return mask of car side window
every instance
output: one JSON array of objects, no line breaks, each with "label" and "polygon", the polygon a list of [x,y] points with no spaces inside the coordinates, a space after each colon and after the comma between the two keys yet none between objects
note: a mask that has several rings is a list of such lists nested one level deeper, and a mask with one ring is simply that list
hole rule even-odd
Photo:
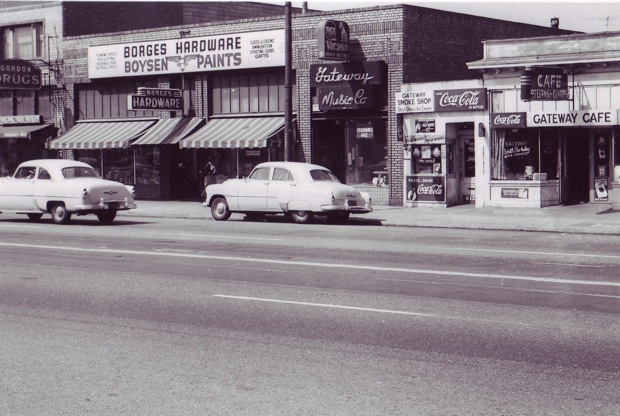
[{"label": "car side window", "polygon": [[35,175],[36,169],[37,168],[33,167],[23,166],[25,167],[20,167],[16,173],[15,178],[20,179],[34,179]]},{"label": "car side window", "polygon": [[256,169],[250,174],[249,179],[258,180],[268,180],[269,178],[270,168],[266,167],[262,168],[258,168]]},{"label": "car side window", "polygon": [[294,180],[291,173],[288,170],[280,168],[275,168],[274,171],[273,180],[276,181],[292,181]]},{"label": "car side window", "polygon": [[45,180],[51,180],[51,176],[47,170],[43,168],[40,168],[38,176],[38,179]]}]

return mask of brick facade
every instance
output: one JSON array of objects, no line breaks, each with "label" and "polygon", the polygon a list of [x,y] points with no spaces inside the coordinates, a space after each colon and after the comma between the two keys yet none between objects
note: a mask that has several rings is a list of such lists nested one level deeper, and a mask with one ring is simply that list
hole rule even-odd
[{"label": "brick facade", "polygon": [[[466,63],[482,58],[482,40],[558,34],[558,29],[541,27],[406,5],[388,5],[375,7],[324,12],[293,13],[292,22],[293,67],[295,72],[297,105],[293,110],[296,114],[300,145],[299,159],[312,161],[312,101],[310,83],[310,65],[319,63],[317,47],[317,28],[320,21],[327,19],[346,21],[349,25],[351,37],[350,48],[351,60],[368,61],[385,61],[387,65],[387,107],[377,110],[387,117],[388,169],[390,173],[389,204],[402,205],[402,184],[404,179],[402,158],[403,146],[399,138],[399,124],[394,108],[394,98],[403,83],[480,78],[480,74],[467,69]],[[109,33],[104,35],[87,35],[64,37],[64,60],[62,84],[66,93],[65,106],[68,112],[60,129],[65,130],[72,126],[74,90],[73,84],[89,83],[87,55],[88,47],[107,44],[115,44],[179,38],[181,30],[191,32],[191,37],[208,36],[277,29],[284,29],[284,15],[272,17],[258,17],[205,24],[184,22],[183,26],[174,26]],[[208,116],[208,75],[196,76],[196,116]],[[209,3],[200,3],[206,9]],[[195,4],[187,7],[200,7]]]}]

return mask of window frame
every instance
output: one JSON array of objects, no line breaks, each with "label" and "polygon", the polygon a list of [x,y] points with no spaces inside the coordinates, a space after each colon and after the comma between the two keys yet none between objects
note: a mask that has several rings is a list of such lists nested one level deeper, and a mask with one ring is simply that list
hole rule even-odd
[{"label": "window frame", "polygon": [[[19,59],[26,60],[41,59],[43,56],[43,22],[32,22],[29,23],[2,27],[0,32],[2,37],[1,46],[1,55],[2,59]],[[29,30],[29,42],[22,45],[22,47],[29,45],[29,53],[22,52],[18,44],[20,37],[15,35],[24,29]]]}]

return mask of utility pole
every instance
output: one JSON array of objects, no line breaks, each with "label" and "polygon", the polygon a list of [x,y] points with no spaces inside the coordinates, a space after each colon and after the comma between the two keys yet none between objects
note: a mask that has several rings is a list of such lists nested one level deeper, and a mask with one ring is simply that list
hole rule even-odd
[{"label": "utility pole", "polygon": [[293,138],[292,133],[292,29],[291,6],[291,2],[285,2],[285,112],[284,135],[284,160],[289,162]]}]

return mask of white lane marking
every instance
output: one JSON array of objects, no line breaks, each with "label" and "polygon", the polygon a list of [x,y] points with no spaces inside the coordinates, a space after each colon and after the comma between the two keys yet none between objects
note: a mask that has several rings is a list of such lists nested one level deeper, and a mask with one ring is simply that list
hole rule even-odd
[{"label": "white lane marking", "polygon": [[273,299],[251,297],[215,294],[212,297],[240,300],[257,301],[262,302],[308,306],[341,309],[362,311],[394,314],[427,317],[433,317],[438,318],[443,316],[434,314],[420,313],[392,310],[368,308],[366,307],[356,307],[343,305],[315,303],[310,302],[292,301]]},{"label": "white lane marking", "polygon": [[600,281],[578,280],[555,278],[549,278],[533,276],[503,275],[499,274],[455,271],[376,266],[336,263],[331,263],[285,260],[250,258],[246,257],[220,256],[200,254],[167,252],[112,249],[100,248],[89,248],[25,244],[0,242],[0,246],[11,247],[31,248],[51,250],[119,254],[128,254],[146,256],[176,257],[237,262],[275,264],[294,266],[328,268],[354,270],[375,271],[393,272],[411,274],[425,274],[447,276],[456,276],[528,281],[563,284],[620,287],[620,282],[608,281]]},{"label": "white lane marking", "polygon": [[333,304],[329,304],[295,301],[291,301],[276,299],[261,298],[241,296],[215,294],[211,297],[238,300],[255,301],[260,302],[295,305],[346,310],[352,310],[366,312],[387,314],[411,316],[417,317],[436,318],[493,323],[508,324],[526,326],[530,326],[533,324],[526,322],[513,322],[481,318],[475,318],[434,314],[395,310],[361,307]]},{"label": "white lane marking", "polygon": [[255,237],[241,236],[219,235],[197,234],[175,234],[175,236],[199,237],[206,238],[210,238],[233,239],[250,240],[267,241],[282,241],[282,238],[277,238]]},{"label": "white lane marking", "polygon": [[556,266],[580,267],[595,268],[604,268],[608,266],[601,265],[581,264],[562,263],[556,262],[533,262],[533,264],[551,265]]}]

